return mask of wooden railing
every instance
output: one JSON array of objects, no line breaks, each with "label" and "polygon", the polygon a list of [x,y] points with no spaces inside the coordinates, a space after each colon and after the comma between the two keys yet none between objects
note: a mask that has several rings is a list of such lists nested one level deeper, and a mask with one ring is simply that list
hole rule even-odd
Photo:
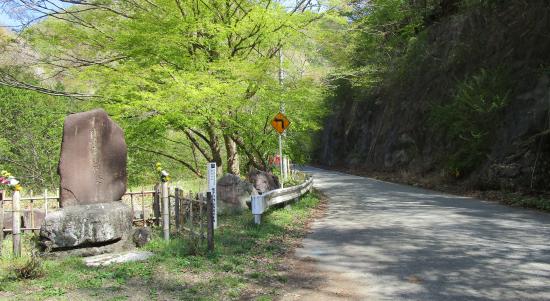
[{"label": "wooden railing", "polygon": [[[214,249],[213,235],[214,235],[213,201],[210,193],[184,193],[183,189],[166,186],[167,192],[165,195],[168,203],[166,214],[168,218],[168,228],[178,232],[183,231],[189,233],[191,240],[197,238],[202,243],[206,238],[209,251]],[[15,239],[19,240],[19,233],[39,231],[42,221],[47,217],[48,213],[59,209],[59,194],[52,196],[48,195],[48,191],[44,189],[44,194],[36,197],[31,191],[28,196],[22,197],[17,192],[17,201],[13,202],[13,197],[7,198],[0,194],[0,257],[2,253],[1,243],[5,233],[12,233]],[[161,189],[162,185],[157,185],[151,190],[127,191],[120,200],[129,205],[132,212],[133,224],[137,226],[161,225],[161,217],[163,213],[163,202]],[[10,225],[16,225],[16,231],[13,231],[14,226],[4,227],[4,217],[11,219]],[[20,242],[14,241],[14,250],[19,250]],[[13,218],[21,222],[14,223]],[[11,206],[6,206],[9,202]]]}]

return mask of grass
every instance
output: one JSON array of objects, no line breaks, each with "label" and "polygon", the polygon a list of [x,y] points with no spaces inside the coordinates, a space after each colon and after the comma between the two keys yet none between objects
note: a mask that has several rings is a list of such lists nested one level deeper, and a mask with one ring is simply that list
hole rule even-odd
[{"label": "grass", "polygon": [[271,300],[279,295],[287,280],[282,266],[288,253],[305,234],[307,224],[312,216],[313,210],[320,202],[317,193],[310,193],[293,205],[291,210],[283,209],[274,209],[265,214],[260,226],[254,226],[250,212],[234,216],[220,216],[219,227],[215,233],[215,251],[209,254],[205,250],[205,246],[201,246],[201,256],[188,256],[189,242],[185,236],[177,237],[166,243],[157,237],[145,247],[156,254],[146,262],[129,263],[97,268],[86,267],[79,258],[67,258],[60,260],[43,260],[45,274],[42,278],[30,280],[18,280],[12,271],[15,261],[20,262],[27,258],[15,260],[7,254],[0,261],[0,300],[166,300],[231,300],[244,299]]},{"label": "grass", "polygon": [[481,193],[481,197],[487,199],[498,201],[504,204],[516,207],[529,208],[544,211],[550,212],[550,198],[546,195],[527,195],[522,193],[502,192],[487,191]]}]

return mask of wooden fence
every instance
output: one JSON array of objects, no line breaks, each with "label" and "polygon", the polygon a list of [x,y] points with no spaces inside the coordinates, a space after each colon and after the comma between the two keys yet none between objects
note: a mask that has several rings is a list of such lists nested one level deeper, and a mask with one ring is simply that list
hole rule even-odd
[{"label": "wooden fence", "polygon": [[186,193],[181,189],[176,188],[173,195],[169,195],[169,199],[173,200],[174,204],[173,208],[174,212],[174,225],[177,232],[184,231],[188,233],[192,242],[198,240],[201,242],[207,241],[208,248],[211,252],[214,247],[213,235],[214,223],[213,200],[210,192],[193,194],[192,192]]},{"label": "wooden fence", "polygon": [[[186,193],[180,188],[174,188],[167,186],[168,218],[168,229],[172,229],[172,232],[187,232],[192,240],[197,239],[201,242],[207,240],[209,250],[213,250],[213,203],[210,193]],[[12,233],[15,238],[19,239],[19,233],[38,231],[48,213],[59,209],[59,194],[49,195],[48,190],[44,190],[43,195],[34,195],[31,190],[28,196],[18,197],[18,202],[13,202],[13,196],[8,198],[3,191],[0,197],[0,257],[2,253],[2,241],[5,234]],[[131,209],[134,226],[161,226],[162,217],[162,198],[161,185],[157,184],[152,189],[135,191],[130,190],[123,195],[121,201],[129,205]],[[14,240],[14,250],[16,254],[20,251],[19,244]],[[13,223],[14,216],[21,221],[17,224]],[[20,225],[14,233],[12,225]],[[14,204],[16,214],[14,215]]]}]

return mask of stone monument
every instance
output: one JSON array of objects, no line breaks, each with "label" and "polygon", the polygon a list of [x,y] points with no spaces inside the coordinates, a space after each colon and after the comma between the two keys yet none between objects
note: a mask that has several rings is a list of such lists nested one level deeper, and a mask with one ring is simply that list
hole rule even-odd
[{"label": "stone monument", "polygon": [[47,216],[40,229],[40,245],[45,251],[70,253],[76,255],[88,256],[121,250],[131,245],[132,221],[131,209],[120,201],[126,190],[127,180],[126,166],[127,162],[127,147],[122,129],[101,109],[69,115],[65,120],[58,172],[60,176],[60,210],[53,212]]}]

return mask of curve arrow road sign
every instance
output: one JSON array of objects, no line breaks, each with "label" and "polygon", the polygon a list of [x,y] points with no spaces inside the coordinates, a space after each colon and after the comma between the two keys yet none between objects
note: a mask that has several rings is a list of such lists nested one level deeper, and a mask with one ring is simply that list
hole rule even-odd
[{"label": "curve arrow road sign", "polygon": [[286,116],[280,112],[272,119],[271,124],[276,131],[280,134],[281,134],[289,127],[290,123],[290,122]]}]

